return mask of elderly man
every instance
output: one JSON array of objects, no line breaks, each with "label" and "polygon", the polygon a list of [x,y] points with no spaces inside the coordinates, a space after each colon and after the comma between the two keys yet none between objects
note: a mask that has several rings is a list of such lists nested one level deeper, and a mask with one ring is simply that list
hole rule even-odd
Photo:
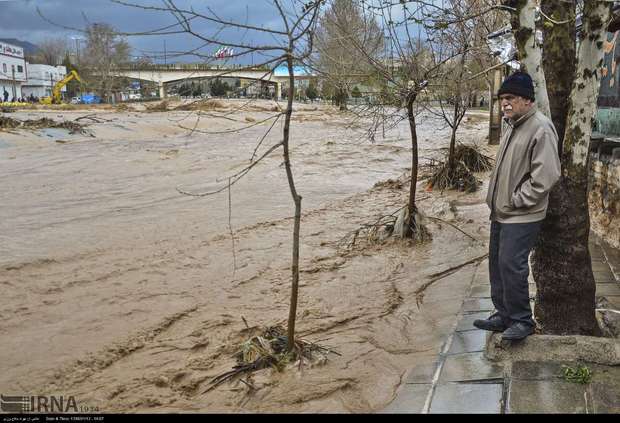
[{"label": "elderly man", "polygon": [[485,330],[503,332],[502,338],[508,340],[520,340],[532,334],[535,326],[529,301],[528,281],[529,269],[528,260],[530,252],[535,244],[542,222],[546,216],[549,192],[560,176],[560,162],[558,152],[558,136],[552,122],[540,112],[536,110],[533,84],[530,76],[523,72],[516,72],[505,80],[498,93],[500,103],[504,116],[504,128],[494,170],[491,175],[486,201],[491,211],[491,223],[489,253],[489,269],[492,299],[496,312],[487,319],[476,320],[473,326]]}]

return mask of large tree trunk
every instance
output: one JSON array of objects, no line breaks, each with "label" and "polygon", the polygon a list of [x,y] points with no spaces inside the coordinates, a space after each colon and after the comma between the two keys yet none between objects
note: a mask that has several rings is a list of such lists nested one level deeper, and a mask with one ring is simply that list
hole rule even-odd
[{"label": "large tree trunk", "polygon": [[537,109],[547,116],[550,116],[549,103],[542,58],[542,47],[536,36],[536,31],[535,12],[537,5],[535,0],[519,0],[517,3],[517,11],[511,21],[515,36],[519,53],[519,61],[522,66],[522,70],[530,74],[533,80]]},{"label": "large tree trunk", "polygon": [[[535,316],[544,333],[594,335],[601,335],[595,316],[595,286],[588,247],[588,240],[590,227],[587,197],[588,165],[590,137],[600,83],[599,72],[603,60],[602,41],[606,34],[604,23],[610,16],[611,3],[587,1],[584,8],[582,32],[580,38],[577,68],[571,90],[567,115],[561,156],[562,166],[562,176],[558,184],[552,192],[549,210],[538,245],[532,259],[533,272],[537,285]],[[564,61],[552,62],[551,56],[560,57],[570,55],[571,31],[557,28],[555,32],[556,38],[550,37],[544,45],[548,50],[549,63],[557,63],[547,71],[555,76],[563,75]],[[567,81],[563,80],[552,89],[554,111],[559,127],[563,125],[561,100]],[[557,1],[558,12],[564,7]]]},{"label": "large tree trunk", "polygon": [[568,113],[569,98],[575,74],[576,60],[576,29],[573,23],[575,19],[575,5],[562,0],[547,0],[542,3],[542,11],[548,16],[552,16],[559,22],[571,22],[566,24],[544,25],[543,64],[546,74],[551,76],[545,80],[548,94],[551,117],[560,139],[558,151],[561,152]]},{"label": "large tree trunk", "polygon": [[339,87],[337,90],[337,105],[339,106],[339,110],[344,111],[348,110],[347,109],[347,105],[348,93],[347,89],[343,87]]}]

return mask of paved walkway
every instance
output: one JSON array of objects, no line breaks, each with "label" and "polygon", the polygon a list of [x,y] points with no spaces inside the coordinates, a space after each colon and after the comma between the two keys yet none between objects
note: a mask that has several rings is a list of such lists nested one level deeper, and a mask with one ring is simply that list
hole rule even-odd
[{"label": "paved walkway", "polygon": [[[453,332],[446,341],[433,367],[414,367],[395,400],[381,412],[388,413],[571,413],[577,412],[620,413],[620,367],[590,366],[595,376],[590,384],[584,385],[567,382],[556,376],[562,373],[561,363],[513,362],[511,373],[507,375],[502,366],[485,359],[483,353],[489,332],[476,329],[472,324],[475,319],[487,317],[493,309],[488,278],[488,262],[480,263],[473,281],[469,297],[464,301],[458,321]],[[597,283],[596,296],[605,296],[613,309],[620,310],[620,252],[601,243],[598,238],[592,235],[590,245],[594,276]],[[530,294],[533,298],[536,289],[535,284],[530,283]]]}]

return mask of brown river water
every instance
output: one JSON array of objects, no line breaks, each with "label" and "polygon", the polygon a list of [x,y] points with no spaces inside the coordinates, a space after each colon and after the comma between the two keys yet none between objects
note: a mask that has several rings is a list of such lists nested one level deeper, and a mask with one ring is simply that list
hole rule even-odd
[{"label": "brown river water", "polygon": [[[145,113],[139,110],[89,109],[20,111],[9,116],[20,119],[45,117],[70,120],[89,115],[99,120],[82,119],[91,135],[71,135],[62,130],[0,132],[0,285],[4,293],[0,309],[0,393],[19,395],[74,395],[77,403],[104,412],[373,412],[387,406],[414,366],[431,367],[454,323],[478,267],[468,266],[428,287],[421,305],[413,293],[434,273],[485,254],[488,231],[485,186],[476,194],[428,192],[419,184],[419,206],[426,214],[452,222],[476,238],[476,242],[440,221],[430,224],[434,241],[417,247],[402,241],[360,245],[350,252],[338,242],[350,232],[405,205],[408,184],[374,184],[405,177],[411,157],[406,122],[371,143],[365,137],[365,124],[328,106],[299,105],[294,113],[291,142],[293,170],[303,203],[301,230],[301,275],[297,334],[338,351],[323,364],[277,371],[269,369],[255,373],[248,382],[231,382],[205,393],[211,379],[236,364],[232,355],[248,336],[249,328],[285,324],[288,313],[293,207],[279,150],[271,154],[230,190],[219,194],[205,197],[183,196],[177,189],[198,193],[222,187],[228,177],[246,166],[259,139],[269,127],[267,104],[232,111],[242,103],[229,101],[227,111]],[[425,112],[419,116],[420,156],[436,158],[449,139],[449,130]],[[465,142],[486,144],[487,125],[482,112],[471,112],[458,137]],[[280,121],[258,151],[259,155],[282,136]],[[241,132],[225,132],[234,127],[255,125]]]}]

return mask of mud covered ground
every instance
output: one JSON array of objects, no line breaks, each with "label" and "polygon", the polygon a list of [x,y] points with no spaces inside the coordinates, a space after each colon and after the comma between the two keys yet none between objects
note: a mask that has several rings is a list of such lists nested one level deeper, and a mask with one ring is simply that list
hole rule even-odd
[{"label": "mud covered ground", "polygon": [[[486,187],[474,194],[426,192],[422,181],[419,186],[419,207],[430,216],[450,222],[474,237],[476,241],[437,219],[429,222],[434,241],[418,247],[398,240],[379,244],[361,242],[353,249],[343,248],[341,240],[351,232],[405,205],[410,152],[406,123],[372,143],[365,138],[366,124],[327,106],[300,105],[295,112],[292,133],[292,160],[303,207],[301,230],[301,280],[297,331],[303,338],[337,350],[325,363],[283,371],[262,370],[249,379],[228,383],[206,393],[210,379],[234,366],[233,352],[260,327],[285,323],[288,312],[293,208],[279,151],[272,153],[231,189],[230,204],[228,192],[206,197],[180,195],[179,190],[197,193],[222,187],[222,180],[246,166],[259,140],[271,124],[272,103],[247,104],[232,101],[197,115],[195,111],[144,112],[143,108],[108,109],[31,110],[12,113],[11,118],[71,120],[86,116],[87,133],[70,134],[63,129],[0,131],[0,285],[4,293],[0,309],[0,393],[74,395],[79,405],[97,408],[104,412],[373,412],[388,405],[414,365],[432,365],[455,321],[477,268],[473,264],[427,287],[421,304],[414,294],[433,274],[485,254],[488,231],[487,210],[483,200]],[[420,155],[425,159],[438,156],[450,137],[446,126],[424,113],[419,118]],[[461,141],[486,145],[487,126],[484,112],[471,112],[460,133]],[[281,136],[280,121],[256,153],[260,155]],[[242,126],[251,126],[242,132],[227,132]]]}]

